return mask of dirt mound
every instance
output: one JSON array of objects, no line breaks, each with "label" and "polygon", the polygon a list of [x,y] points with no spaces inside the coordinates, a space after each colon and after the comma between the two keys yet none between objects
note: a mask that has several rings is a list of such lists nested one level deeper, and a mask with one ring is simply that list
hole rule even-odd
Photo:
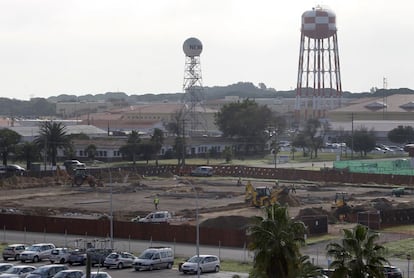
[{"label": "dirt mound", "polygon": [[387,199],[385,198],[376,198],[371,201],[372,206],[376,209],[379,210],[388,210],[393,208],[393,203]]},{"label": "dirt mound", "polygon": [[218,216],[220,217],[208,219],[200,223],[200,227],[218,228],[229,229],[237,229],[242,230],[247,228],[251,223],[251,218],[242,216]]},{"label": "dirt mound", "polygon": [[301,204],[300,199],[297,197],[292,194],[294,193],[289,193],[290,190],[287,188],[282,188],[282,189],[278,195],[278,199],[277,200],[282,206],[287,205],[291,207],[299,207]]},{"label": "dirt mound", "polygon": [[325,215],[328,217],[328,221],[329,223],[333,223],[337,220],[333,214],[333,213],[326,210],[321,207],[319,208],[307,208],[301,209],[295,219],[301,219],[302,217],[311,216],[316,216]]}]

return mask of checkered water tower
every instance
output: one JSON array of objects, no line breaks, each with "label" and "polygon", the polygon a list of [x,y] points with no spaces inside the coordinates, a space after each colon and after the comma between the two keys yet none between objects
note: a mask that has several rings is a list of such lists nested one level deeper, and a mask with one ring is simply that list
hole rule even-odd
[{"label": "checkered water tower", "polygon": [[192,37],[184,41],[183,48],[185,56],[184,83],[183,81],[185,119],[187,127],[186,129],[189,135],[201,135],[206,133],[207,126],[206,121],[204,116],[205,112],[205,108],[204,103],[205,101],[202,82],[200,55],[203,49],[203,45],[199,39]]},{"label": "checkered water tower", "polygon": [[336,15],[331,11],[321,7],[317,7],[302,14],[301,34],[296,96],[295,105],[295,113],[296,121],[303,121],[312,118],[322,119],[326,117],[326,111],[337,108],[341,106],[342,88],[341,81],[336,22]]}]

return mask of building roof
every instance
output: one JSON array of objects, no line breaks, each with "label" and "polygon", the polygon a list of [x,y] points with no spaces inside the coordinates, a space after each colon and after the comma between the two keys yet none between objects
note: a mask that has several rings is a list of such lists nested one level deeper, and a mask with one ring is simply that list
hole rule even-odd
[{"label": "building roof", "polygon": [[337,131],[342,130],[349,132],[351,132],[353,127],[354,131],[362,128],[366,128],[369,130],[373,129],[374,131],[381,132],[388,132],[395,128],[399,126],[414,126],[414,121],[386,121],[379,120],[381,121],[375,120],[353,120],[355,121],[343,122],[331,122],[330,124],[331,130]]},{"label": "building roof", "polygon": [[346,112],[373,112],[386,110],[384,111],[389,112],[410,112],[414,111],[414,95],[410,94],[395,94],[390,96],[385,97],[369,98],[362,98],[354,101],[347,106],[332,110],[327,113]]},{"label": "building roof", "polygon": [[[66,126],[66,134],[76,134],[83,133],[89,136],[106,135],[107,132],[104,130],[91,125],[69,125],[71,126]],[[23,137],[34,137],[39,135],[39,126],[15,126],[13,127],[7,127],[7,128],[16,132],[22,136]]]}]

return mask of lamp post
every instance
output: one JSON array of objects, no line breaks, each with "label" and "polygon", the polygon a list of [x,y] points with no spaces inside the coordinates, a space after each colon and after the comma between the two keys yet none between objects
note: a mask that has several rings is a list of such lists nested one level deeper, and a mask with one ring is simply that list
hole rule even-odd
[{"label": "lamp post", "polygon": [[407,278],[411,277],[410,276],[410,265],[411,255],[409,254],[408,253],[406,257],[407,259]]},{"label": "lamp post", "polygon": [[112,251],[114,249],[113,234],[113,194],[112,177],[110,168],[108,168],[109,173],[110,191],[110,243]]},{"label": "lamp post", "polygon": [[200,276],[200,270],[199,272],[200,266],[200,259],[199,244],[200,246],[199,237],[199,196],[198,192],[192,182],[188,180],[183,180],[182,182],[191,186],[196,195],[196,246],[197,264],[197,277],[199,278]]}]

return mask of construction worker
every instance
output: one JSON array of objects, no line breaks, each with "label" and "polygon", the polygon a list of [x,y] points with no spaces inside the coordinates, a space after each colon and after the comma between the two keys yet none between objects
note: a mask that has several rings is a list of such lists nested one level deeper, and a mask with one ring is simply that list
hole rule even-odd
[{"label": "construction worker", "polygon": [[158,210],[159,199],[158,194],[155,196],[153,203],[154,201],[155,210]]}]

